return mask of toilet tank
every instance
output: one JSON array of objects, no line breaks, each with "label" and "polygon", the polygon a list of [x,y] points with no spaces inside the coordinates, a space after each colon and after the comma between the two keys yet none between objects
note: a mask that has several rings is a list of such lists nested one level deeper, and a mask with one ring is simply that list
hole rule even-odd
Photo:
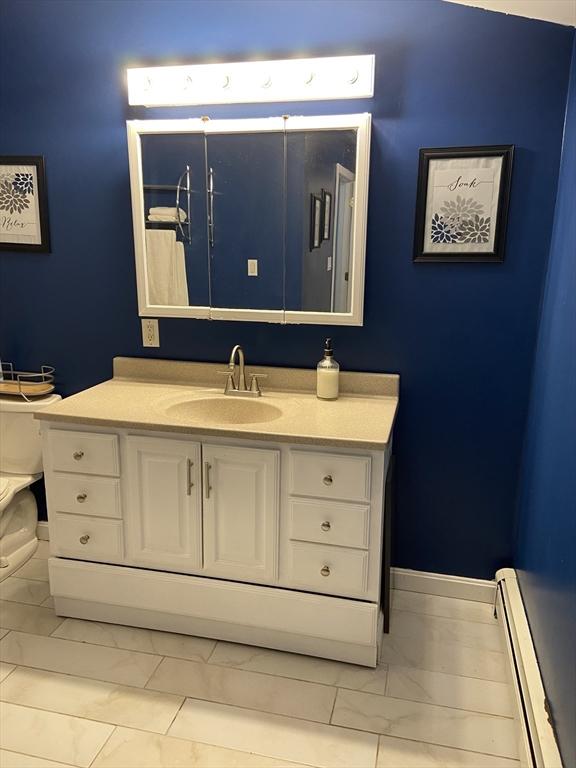
[{"label": "toilet tank", "polygon": [[51,405],[62,399],[60,395],[50,395],[27,402],[21,397],[0,397],[0,472],[12,474],[35,474],[42,471],[42,462],[40,428],[40,422],[34,419],[34,413]]}]

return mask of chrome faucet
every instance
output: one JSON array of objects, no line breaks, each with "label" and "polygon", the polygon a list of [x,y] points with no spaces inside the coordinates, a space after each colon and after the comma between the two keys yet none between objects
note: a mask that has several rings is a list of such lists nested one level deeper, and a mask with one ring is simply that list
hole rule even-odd
[{"label": "chrome faucet", "polygon": [[245,374],[245,359],[243,350],[241,346],[237,344],[233,348],[231,352],[228,365],[232,375],[232,382],[234,385],[234,375],[236,363],[236,354],[238,357],[239,366],[237,383],[234,387],[235,390],[239,392],[246,392],[247,390]]},{"label": "chrome faucet", "polygon": [[[228,365],[228,370],[218,372],[227,376],[224,392],[225,395],[244,397],[258,397],[262,394],[258,384],[258,378],[266,378],[266,374],[251,374],[251,378],[250,387],[248,388],[246,383],[245,362],[244,352],[240,345],[235,345],[231,352]],[[235,380],[236,366],[236,357],[238,357],[238,373],[237,380]]]}]

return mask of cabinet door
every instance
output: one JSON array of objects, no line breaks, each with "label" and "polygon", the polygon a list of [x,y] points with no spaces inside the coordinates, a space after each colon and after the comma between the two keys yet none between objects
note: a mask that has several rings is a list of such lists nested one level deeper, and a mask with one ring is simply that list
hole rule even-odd
[{"label": "cabinet door", "polygon": [[277,569],[279,493],[279,451],[203,444],[204,538],[204,550],[206,574],[240,580],[266,582],[276,581]]},{"label": "cabinet door", "polygon": [[127,438],[127,456],[126,543],[128,558],[132,563],[179,572],[194,572],[202,567],[202,540],[200,470],[200,444],[183,440],[132,436]]}]

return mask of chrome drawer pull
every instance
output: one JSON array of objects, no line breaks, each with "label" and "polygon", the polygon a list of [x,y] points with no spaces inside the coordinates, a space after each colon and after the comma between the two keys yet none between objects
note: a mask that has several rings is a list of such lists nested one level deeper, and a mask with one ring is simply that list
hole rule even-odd
[{"label": "chrome drawer pull", "polygon": [[329,521],[325,521],[321,523],[321,530],[326,532],[331,530],[331,524]]},{"label": "chrome drawer pull", "polygon": [[332,485],[333,484],[333,480],[332,475],[325,475],[323,479],[323,483],[328,486]]},{"label": "chrome drawer pull", "polygon": [[81,450],[77,451],[76,450],[73,454],[73,458],[78,461],[82,459],[84,455],[84,452]]},{"label": "chrome drawer pull", "polygon": [[90,538],[91,537],[87,534],[81,536],[79,540],[81,544],[85,545],[86,544],[87,544]]},{"label": "chrome drawer pull", "polygon": [[320,571],[320,572],[323,577],[327,577],[330,576],[331,571],[329,567],[324,565]]},{"label": "chrome drawer pull", "polygon": [[87,494],[85,493],[81,493],[76,496],[77,503],[84,503],[87,499]]}]

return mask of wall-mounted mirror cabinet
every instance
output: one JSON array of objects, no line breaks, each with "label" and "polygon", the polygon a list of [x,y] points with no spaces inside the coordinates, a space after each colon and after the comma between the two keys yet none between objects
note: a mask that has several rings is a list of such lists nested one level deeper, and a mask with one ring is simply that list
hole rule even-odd
[{"label": "wall-mounted mirror cabinet", "polygon": [[370,114],[314,117],[293,117],[213,121],[200,119],[127,122],[139,309],[140,316],[165,316],[276,322],[362,325],[370,136]]}]

